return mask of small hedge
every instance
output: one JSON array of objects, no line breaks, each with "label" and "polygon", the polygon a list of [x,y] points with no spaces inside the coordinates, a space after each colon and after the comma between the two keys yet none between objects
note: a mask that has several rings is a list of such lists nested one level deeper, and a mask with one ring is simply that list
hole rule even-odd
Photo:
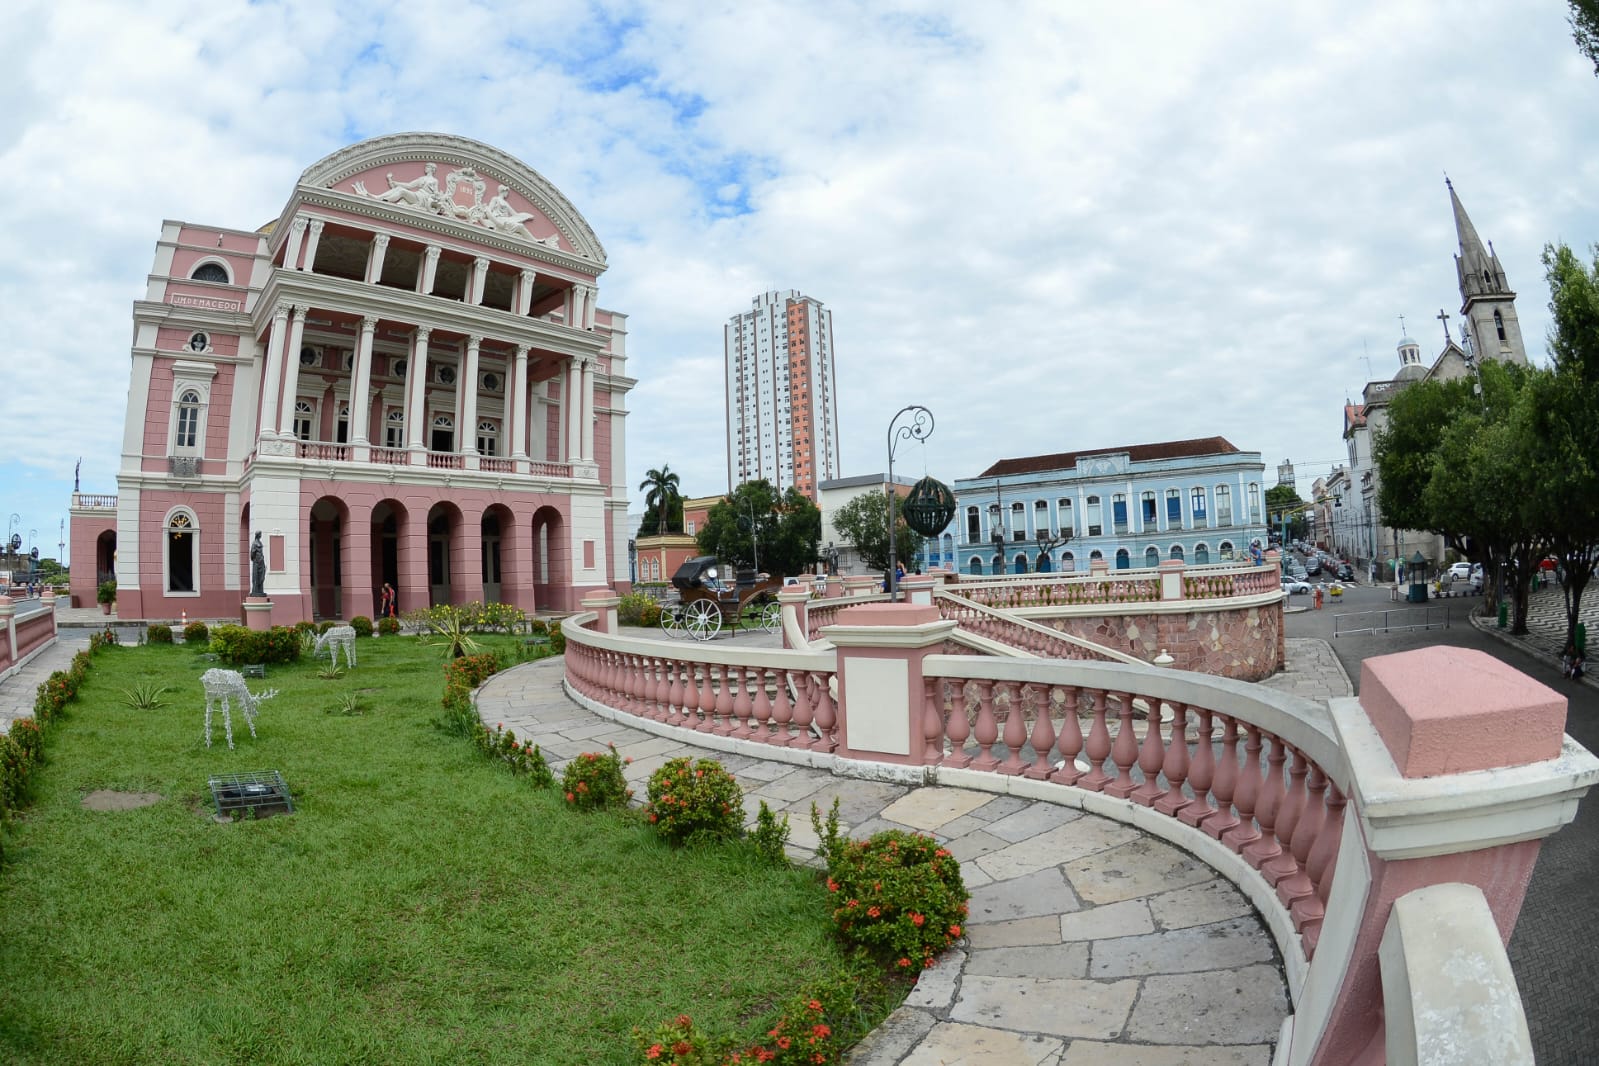
[{"label": "small hedge", "polygon": [[622,769],[624,763],[630,763],[631,759],[623,760],[617,753],[614,745],[609,745],[606,753],[585,752],[568,763],[563,774],[562,788],[566,802],[576,810],[595,811],[624,806],[632,796],[631,790],[627,789]]},{"label": "small hedge", "polygon": [[358,637],[372,637],[374,630],[372,619],[363,615],[357,615],[351,619],[350,624]]},{"label": "small hedge", "polygon": [[662,612],[659,603],[650,596],[639,593],[630,593],[621,598],[617,608],[619,624],[631,626],[654,627],[659,625]]},{"label": "small hedge", "polygon": [[194,621],[187,624],[182,630],[185,643],[208,643],[210,638],[209,628],[205,622],[199,621]]},{"label": "small hedge", "polygon": [[172,627],[164,624],[154,623],[148,627],[147,638],[149,643],[172,644],[174,640]]},{"label": "small hedge", "polygon": [[380,635],[396,635],[399,631],[399,623],[397,619],[393,617],[386,616],[379,619],[377,626],[377,630]]},{"label": "small hedge", "polygon": [[651,775],[647,788],[648,801],[644,808],[647,819],[659,835],[673,844],[718,840],[734,840],[742,836],[742,788],[717,760],[706,758],[694,761],[685,757],[670,760]]},{"label": "small hedge", "polygon": [[293,663],[301,659],[302,649],[300,634],[292,627],[274,626],[265,631],[255,631],[241,625],[224,625],[216,628],[211,635],[210,651],[218,655],[223,662],[232,665],[263,663]]}]

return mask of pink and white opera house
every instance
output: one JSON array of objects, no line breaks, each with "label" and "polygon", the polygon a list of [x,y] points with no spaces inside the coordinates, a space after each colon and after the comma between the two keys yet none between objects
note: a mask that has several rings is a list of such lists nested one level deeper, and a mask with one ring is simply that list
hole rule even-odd
[{"label": "pink and white opera house", "polygon": [[238,617],[249,589],[251,537],[262,534],[271,622],[377,614],[380,586],[394,585],[401,610],[442,602],[501,601],[527,609],[575,609],[586,591],[627,584],[624,466],[625,316],[598,308],[596,281],[607,265],[603,246],[577,209],[537,171],[494,147],[454,136],[411,132],[371,139],[331,154],[304,171],[278,218],[255,232],[175,221],[164,223],[144,298],[135,302],[131,376],[117,495],[73,499],[72,558],[98,563],[73,567],[73,595],[86,605],[114,566],[119,616],[133,618]]}]

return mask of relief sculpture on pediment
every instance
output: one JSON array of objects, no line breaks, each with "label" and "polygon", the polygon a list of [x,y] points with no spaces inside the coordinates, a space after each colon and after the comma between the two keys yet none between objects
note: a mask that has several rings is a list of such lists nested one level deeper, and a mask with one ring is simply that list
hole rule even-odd
[{"label": "relief sculpture on pediment", "polygon": [[510,202],[507,185],[499,184],[497,193],[485,202],[486,181],[471,167],[460,167],[447,174],[442,190],[436,176],[437,164],[428,161],[423,175],[408,181],[396,181],[392,173],[385,175],[388,189],[378,192],[369,191],[363,180],[355,180],[350,188],[354,194],[398,207],[444,217],[487,228],[499,233],[554,248],[559,248],[558,235],[553,233],[544,237],[535,237],[527,228],[526,221],[538,217],[534,212],[517,210]]}]

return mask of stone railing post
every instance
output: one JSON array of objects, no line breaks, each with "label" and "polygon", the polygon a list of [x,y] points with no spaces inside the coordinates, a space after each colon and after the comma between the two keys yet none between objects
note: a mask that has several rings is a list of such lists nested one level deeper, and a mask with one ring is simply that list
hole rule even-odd
[{"label": "stone railing post", "polygon": [[15,603],[11,597],[4,595],[0,595],[0,624],[4,625],[6,631],[9,650],[8,664],[16,664],[18,657],[18,650],[15,619],[16,608]]},{"label": "stone railing post", "polygon": [[778,592],[776,598],[782,609],[782,621],[783,646],[787,649],[803,649],[808,647],[808,606],[811,595],[806,585],[802,584]]},{"label": "stone railing post", "polygon": [[584,611],[594,611],[596,615],[595,631],[602,633],[613,634],[618,632],[619,624],[617,614],[617,609],[621,598],[609,589],[590,591],[582,599],[581,606]]},{"label": "stone railing post", "polygon": [[1091,559],[1090,564],[1090,575],[1096,577],[1104,577],[1108,575],[1109,571],[1109,561],[1102,557]]},{"label": "stone railing post", "polygon": [[1184,598],[1184,590],[1183,577],[1185,569],[1185,561],[1169,559],[1161,562],[1158,567],[1161,601],[1179,600]]},{"label": "stone railing post", "polygon": [[933,589],[941,583],[939,577],[927,575],[908,575],[897,583],[903,592],[906,602],[922,605],[933,605]]},{"label": "stone railing post", "polygon": [[[1349,766],[1348,800],[1326,915],[1292,1023],[1287,1063],[1336,1064],[1383,1060],[1385,991],[1378,954],[1397,901],[1419,890],[1448,883],[1474,887],[1485,901],[1501,946],[1510,939],[1542,841],[1574,818],[1578,801],[1599,778],[1599,760],[1563,734],[1567,701],[1559,693],[1480,651],[1442,646],[1365,659],[1359,699],[1334,699],[1329,709]],[[1505,1062],[1485,1043],[1464,1049],[1456,1062]],[[1438,907],[1471,897],[1468,893],[1435,893]],[[1466,912],[1437,918],[1470,921]]]},{"label": "stone railing post", "polygon": [[925,747],[923,726],[925,697],[922,664],[926,656],[937,653],[957,622],[941,620],[935,606],[901,603],[874,603],[840,609],[836,622],[821,631],[837,648],[838,706],[838,757],[911,765],[922,765]]},{"label": "stone railing post", "polygon": [[881,579],[870,575],[852,575],[843,577],[843,582],[847,597],[853,598],[869,595],[881,589]]}]

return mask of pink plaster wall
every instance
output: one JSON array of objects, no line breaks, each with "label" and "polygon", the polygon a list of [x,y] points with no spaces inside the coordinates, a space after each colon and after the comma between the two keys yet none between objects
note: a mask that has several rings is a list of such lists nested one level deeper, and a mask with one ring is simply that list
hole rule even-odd
[{"label": "pink plaster wall", "polygon": [[[211,254],[224,255],[234,261],[239,255],[254,256],[260,242],[260,235],[252,232],[241,232],[185,223],[180,226],[178,240],[179,244],[194,245]],[[216,246],[219,236],[222,242],[221,248]]]},{"label": "pink plaster wall", "polygon": [[69,541],[71,565],[69,579],[69,602],[72,606],[95,607],[98,587],[96,567],[98,558],[97,547],[99,536],[105,532],[116,532],[116,512],[108,511],[85,515],[72,515],[70,520]]},{"label": "pink plaster wall", "polygon": [[[229,528],[224,519],[225,496],[221,492],[146,490],[140,496],[138,546],[141,561],[139,588],[118,588],[117,615],[124,618],[177,619],[185,610],[191,618],[237,617],[241,600],[241,589],[224,587],[223,569],[227,551]],[[165,548],[164,518],[172,507],[182,505],[194,513],[198,525],[199,547],[196,572],[199,595],[166,595],[163,564]]]},{"label": "pink plaster wall", "polygon": [[1175,668],[1256,682],[1272,675],[1281,668],[1283,618],[1280,604],[1267,607],[1195,611],[1171,614],[1133,612],[1124,615],[1035,618],[1059,631],[1151,661],[1163,650],[1173,657]]},{"label": "pink plaster wall", "polygon": [[210,339],[212,348],[215,354],[233,356],[238,354],[240,346],[240,339],[236,334],[224,333],[197,326],[187,327],[160,327],[157,332],[156,346],[160,351],[176,353],[180,358],[198,358],[193,354],[188,352],[187,348],[190,337],[197,331],[206,332]]}]

